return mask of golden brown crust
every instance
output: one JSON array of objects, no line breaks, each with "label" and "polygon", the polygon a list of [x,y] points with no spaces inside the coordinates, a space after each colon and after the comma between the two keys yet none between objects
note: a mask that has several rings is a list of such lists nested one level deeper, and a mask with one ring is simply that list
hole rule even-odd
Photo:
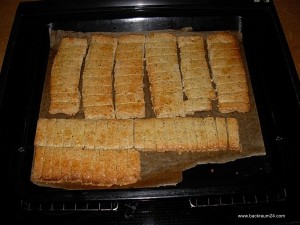
[{"label": "golden brown crust", "polygon": [[248,94],[247,92],[241,91],[242,92],[237,92],[233,93],[223,94],[218,97],[219,104],[222,103],[229,103],[240,102],[249,103],[249,99]]},{"label": "golden brown crust", "polygon": [[82,148],[87,149],[95,149],[97,147],[96,144],[96,138],[95,134],[97,129],[97,123],[96,123],[92,120],[87,120],[84,124],[84,126],[82,130],[83,134],[83,141],[82,143],[84,147]]},{"label": "golden brown crust", "polygon": [[218,150],[218,135],[216,126],[214,118],[210,117],[206,117],[205,119],[204,117],[204,122],[206,131],[207,143],[207,149],[210,150]]},{"label": "golden brown crust", "polygon": [[244,113],[249,112],[250,108],[250,104],[249,103],[241,102],[221,102],[223,103],[218,103],[218,107],[220,112],[223,113],[228,113],[236,111],[239,112]]},{"label": "golden brown crust", "polygon": [[82,46],[87,47],[87,39],[83,38],[78,38],[68,37],[64,37],[61,41],[61,46]]},{"label": "golden brown crust", "polygon": [[192,114],[196,111],[207,111],[212,109],[210,101],[215,98],[215,94],[209,74],[209,70],[205,56],[204,41],[202,36],[179,36],[177,39],[180,52],[180,66],[185,94],[188,99],[185,103],[185,107],[188,114]]},{"label": "golden brown crust", "polygon": [[134,122],[134,147],[139,150],[156,150],[155,133],[155,119],[153,118],[149,119],[135,119]]},{"label": "golden brown crust", "polygon": [[194,134],[195,130],[194,126],[194,122],[193,118],[188,118],[185,122],[183,126],[185,127],[183,128],[185,132],[183,136],[184,137],[186,138],[186,149],[189,151],[193,151],[197,150],[198,146],[198,143],[196,135]]},{"label": "golden brown crust", "polygon": [[212,108],[211,101],[207,98],[197,98],[199,99],[193,98],[195,99],[189,99],[184,101],[184,106],[186,114],[190,114],[189,115],[193,114],[197,111],[207,111],[212,110]]},{"label": "golden brown crust", "polygon": [[125,60],[117,60],[115,64],[115,68],[120,68],[129,67],[133,68],[131,67],[142,67],[143,65],[143,61],[140,59],[129,59]]},{"label": "golden brown crust", "polygon": [[57,52],[57,55],[79,55],[84,56],[86,53],[86,47],[84,46],[79,45],[75,45],[71,47],[69,46],[60,46]]},{"label": "golden brown crust", "polygon": [[110,37],[112,36],[105,35],[101,35],[97,34],[99,35],[92,35],[91,38],[91,43],[101,43],[106,44],[115,45],[116,40],[117,42],[116,38]]},{"label": "golden brown crust", "polygon": [[46,144],[46,136],[47,138],[46,131],[48,123],[48,119],[40,118],[37,122],[35,138],[34,142],[35,146],[45,146]]},{"label": "golden brown crust", "polygon": [[237,40],[234,35],[229,33],[230,32],[221,32],[211,35],[207,38],[207,43],[209,47],[211,44],[218,43],[228,43],[237,42]]},{"label": "golden brown crust", "polygon": [[198,53],[205,54],[205,50],[203,46],[199,44],[193,45],[191,42],[191,45],[186,45],[181,47],[180,50],[181,55],[187,55],[189,53],[196,54]]},{"label": "golden brown crust", "polygon": [[117,76],[121,76],[138,75],[143,74],[143,66],[139,66],[141,67],[129,67],[119,68],[115,68],[115,74],[116,78]]},{"label": "golden brown crust", "polygon": [[110,68],[102,68],[101,71],[97,68],[85,68],[84,71],[83,76],[86,77],[95,77],[97,78],[102,77],[100,78],[105,77],[110,77],[112,76]]},{"label": "golden brown crust", "polygon": [[[171,64],[167,63],[162,63],[156,62],[158,63],[147,64],[147,70],[149,74],[150,77],[149,78],[151,83],[152,73],[160,74],[165,72],[172,73],[173,73],[173,76],[179,76],[180,74],[178,63]],[[167,57],[169,56],[165,56],[163,57]]]},{"label": "golden brown crust", "polygon": [[127,52],[143,52],[144,46],[142,43],[118,43],[118,46],[116,52],[118,55],[119,53],[122,54],[122,53],[125,54]]},{"label": "golden brown crust", "polygon": [[170,82],[168,81],[172,82],[171,81],[181,82],[181,78],[176,74],[167,72],[159,72],[157,73],[153,72],[151,76],[151,83],[160,83],[164,81],[165,82]]},{"label": "golden brown crust", "polygon": [[66,148],[44,147],[36,147],[34,161],[31,178],[31,181],[38,185],[64,188],[71,189],[84,189],[87,187],[109,187],[113,185],[117,185],[121,186],[131,184],[137,182],[140,178],[140,155],[135,149],[121,150],[106,150],[102,151],[94,150],[83,150],[79,148]]},{"label": "golden brown crust", "polygon": [[53,181],[57,181],[61,179],[61,169],[62,171],[61,162],[61,150],[59,147],[58,149],[54,148],[49,148],[48,150],[52,151],[52,177]]},{"label": "golden brown crust", "polygon": [[[124,35],[119,37],[118,38],[117,55],[115,65],[115,69],[114,73],[115,77],[114,83],[115,95],[115,108],[116,118],[120,119],[137,118],[141,118],[145,117],[145,111],[144,92],[143,90],[144,86],[143,82],[144,68],[143,55],[144,57],[144,51],[145,35]],[[134,46],[131,50],[128,46]]]},{"label": "golden brown crust", "polygon": [[98,77],[89,77],[89,79],[86,79],[85,82],[88,86],[112,86],[112,77],[110,76],[100,76]]},{"label": "golden brown crust", "polygon": [[146,48],[146,60],[148,57],[155,56],[176,56],[177,54],[177,49],[163,48]]},{"label": "golden brown crust", "polygon": [[121,43],[140,43],[144,44],[145,40],[145,35],[139,34],[132,34],[128,35],[123,35],[118,37],[118,41]]},{"label": "golden brown crust", "polygon": [[179,48],[181,48],[187,45],[188,46],[192,45],[203,46],[204,48],[204,41],[202,36],[198,35],[192,35],[190,36],[179,36],[177,39]]},{"label": "golden brown crust", "polygon": [[[80,73],[80,68],[52,68],[51,73],[51,77],[62,77],[62,75],[67,75],[68,77],[71,76],[75,76],[76,78],[76,74],[79,73]],[[51,83],[50,84],[51,86]]]},{"label": "golden brown crust", "polygon": [[211,81],[210,79],[206,77],[197,76],[195,77],[185,77],[183,80],[184,88],[187,89],[195,89],[197,88],[202,89],[200,88],[205,88],[213,90]]},{"label": "golden brown crust", "polygon": [[99,183],[103,178],[101,175],[101,172],[98,170],[101,165],[99,165],[98,159],[100,151],[91,150],[85,149],[83,153],[84,154],[81,154],[82,163],[81,168],[82,168],[81,179],[83,184],[89,185],[93,185],[98,179]]},{"label": "golden brown crust", "polygon": [[85,61],[85,66],[88,68],[99,68],[103,67],[108,69],[112,69],[113,63],[113,59],[96,59],[90,58]]},{"label": "golden brown crust", "polygon": [[125,54],[121,52],[117,51],[115,55],[115,59],[116,61],[131,60],[143,60],[143,52],[142,50],[140,51],[136,51],[128,52]]},{"label": "golden brown crust", "polygon": [[175,97],[179,97],[182,96],[182,87],[179,85],[177,84],[179,83],[177,80],[166,82],[162,80],[161,81],[156,83],[152,83],[150,87],[151,92],[153,92],[153,98],[155,98],[155,95],[160,95],[160,93],[165,93],[175,94],[173,95],[177,94],[179,95]]},{"label": "golden brown crust", "polygon": [[113,107],[112,100],[112,96],[110,95],[90,95],[85,101],[85,105],[83,106],[87,107],[100,106],[104,106]]},{"label": "golden brown crust", "polygon": [[219,50],[224,50],[235,49],[239,49],[239,45],[238,42],[229,42],[227,43],[217,42],[212,44],[211,43],[208,47],[208,50],[213,52]]},{"label": "golden brown crust", "polygon": [[[57,54],[54,60],[55,62],[60,63],[66,61],[75,61],[79,62],[82,61],[82,54]],[[81,65],[82,64],[78,65],[81,66]]]},{"label": "golden brown crust", "polygon": [[115,50],[116,45],[108,44],[95,43],[91,43],[89,47],[89,52],[88,50],[89,55],[87,55],[86,60],[106,59],[113,57]]},{"label": "golden brown crust", "polygon": [[131,94],[126,94],[122,95],[122,94],[115,96],[115,100],[116,104],[121,104],[125,102],[126,102],[143,103],[144,101],[144,94],[142,93],[135,93]]},{"label": "golden brown crust", "polygon": [[53,63],[52,68],[50,79],[50,100],[49,113],[53,114],[62,113],[69,115],[74,115],[79,111],[80,101],[81,96],[80,95],[78,87],[79,87],[80,72],[83,60],[87,47],[87,40],[78,38],[63,38],[60,45],[57,55],[56,55]]},{"label": "golden brown crust", "polygon": [[242,58],[210,58],[210,64],[213,70],[213,68],[215,68],[222,67],[220,68],[224,67],[228,67],[228,65],[237,66],[242,66],[243,64]]},{"label": "golden brown crust", "polygon": [[[134,146],[137,150],[144,151],[175,151],[179,152],[186,151],[206,151],[231,150],[235,150],[234,145],[239,145],[239,140],[235,138],[239,136],[238,131],[231,125],[227,126],[224,118],[219,118],[208,117],[204,118],[171,118],[151,119],[135,120],[134,125]],[[235,126],[238,126],[236,118],[234,122],[228,121]],[[229,140],[229,136],[236,141]],[[232,143],[227,145],[228,142]],[[230,127],[230,130],[226,129]]]},{"label": "golden brown crust", "polygon": [[114,57],[117,43],[117,39],[110,36],[100,35],[93,35],[91,39],[91,44],[85,62],[85,68],[83,73],[82,90],[83,109],[85,117],[89,119],[110,119],[115,118],[115,114],[113,104],[112,84],[113,80],[112,75],[114,61]]},{"label": "golden brown crust", "polygon": [[214,49],[212,48],[209,52],[209,57],[212,58],[216,59],[223,58],[238,58],[242,57],[240,55],[240,49]]},{"label": "golden brown crust", "polygon": [[241,150],[238,123],[236,119],[232,118],[219,118],[208,117],[204,118],[190,118],[181,118],[110,120],[86,120],[64,119],[42,119],[38,122],[34,156],[32,169],[31,180],[38,185],[67,188],[69,189],[76,188],[84,189],[87,187],[108,187],[114,185],[125,185],[135,183],[140,177],[141,169],[139,152],[134,149],[141,151],[177,151],[177,152],[188,151]]},{"label": "golden brown crust", "polygon": [[216,96],[216,95],[215,91],[210,88],[208,88],[202,87],[200,91],[200,89],[185,89],[185,94],[189,96],[190,99],[195,99],[203,97],[206,97],[210,99],[214,99]]},{"label": "golden brown crust", "polygon": [[172,91],[166,94],[166,93],[159,91],[161,92],[156,92],[156,95],[152,97],[153,110],[157,115],[158,118],[163,118],[180,116],[184,116],[185,114],[184,106],[183,105],[183,101],[181,100],[182,96],[182,92],[178,92]]},{"label": "golden brown crust", "polygon": [[227,118],[226,120],[227,124],[228,140],[228,148],[231,150],[235,150],[240,151],[241,149],[240,141],[239,136],[239,126],[237,120],[238,119],[232,118]]},{"label": "golden brown crust", "polygon": [[196,68],[194,69],[190,69],[185,71],[184,69],[181,69],[182,72],[185,72],[186,76],[185,74],[186,78],[192,78],[196,76],[204,77],[208,77],[206,78],[210,79],[209,71],[205,68]]},{"label": "golden brown crust", "polygon": [[[83,61],[83,58],[82,57],[74,60],[65,59],[67,60],[62,59],[59,57],[55,57],[54,61],[53,62],[52,68],[75,68],[80,69]],[[58,54],[57,56],[59,56]],[[68,56],[67,54],[66,56]]]},{"label": "golden brown crust", "polygon": [[176,36],[174,34],[162,32],[161,33],[157,32],[153,32],[155,33],[150,33],[146,38],[146,42],[155,42],[160,41],[158,42],[167,41],[171,41],[176,42]]},{"label": "golden brown crust", "polygon": [[150,82],[150,87],[153,109],[155,113],[158,118],[170,117],[183,116],[185,115],[183,103],[183,91],[180,76],[180,72],[178,62],[176,42],[176,38],[173,34],[167,33],[150,33],[146,38],[146,43],[145,47],[146,55],[146,67],[148,74]]},{"label": "golden brown crust", "polygon": [[36,147],[34,152],[32,168],[31,177],[32,180],[37,180],[41,179],[42,175],[43,168],[44,156],[44,147]]},{"label": "golden brown crust", "polygon": [[236,111],[239,112],[246,112],[250,111],[248,88],[245,71],[239,46],[237,39],[231,34],[222,32],[212,35],[207,38],[208,51],[213,79],[216,85],[216,89],[218,93],[218,105],[220,113],[227,113]]},{"label": "golden brown crust", "polygon": [[[245,71],[242,65],[233,65],[235,66],[230,66],[218,67],[212,68],[212,72],[214,77],[229,76],[229,75],[240,74],[245,74]],[[245,83],[245,78],[244,81]]]},{"label": "golden brown crust", "polygon": [[[115,116],[113,108],[111,105],[104,105],[100,106],[90,106],[85,108],[85,118],[88,119],[109,119],[114,117]],[[101,111],[101,114],[99,114],[99,111]]]},{"label": "golden brown crust", "polygon": [[194,125],[195,137],[196,135],[198,150],[201,151],[205,151],[207,148],[207,137],[206,130],[203,118],[193,118]]},{"label": "golden brown crust", "polygon": [[218,137],[218,149],[221,150],[226,150],[227,148],[228,140],[226,124],[226,120],[225,118],[217,117],[215,120],[216,126]]},{"label": "golden brown crust", "polygon": [[169,40],[167,41],[163,41],[147,42],[145,44],[145,48],[150,49],[154,48],[157,49],[166,49],[166,51],[173,51],[177,49],[177,43],[175,42],[169,41]]},{"label": "golden brown crust", "polygon": [[140,86],[135,86],[135,82],[131,83],[125,84],[120,84],[117,86],[115,86],[115,94],[117,95],[122,94],[120,95],[129,94],[139,94],[143,93],[143,86],[139,85]]},{"label": "golden brown crust", "polygon": [[38,125],[35,141],[35,146],[64,147],[76,147],[86,149],[126,149],[133,148],[133,120],[110,119],[106,120],[91,120],[87,119],[83,120],[75,119],[39,119],[41,120]]},{"label": "golden brown crust", "polygon": [[120,119],[139,118],[144,118],[145,116],[145,103],[143,102],[130,102],[128,103],[117,104],[119,105],[116,108],[116,118]]},{"label": "golden brown crust", "polygon": [[166,64],[173,63],[171,64],[178,63],[178,59],[177,55],[168,55],[168,57],[167,58],[163,57],[160,55],[153,55],[155,56],[151,56],[147,57],[147,63],[150,67],[151,64],[155,64],[159,63],[162,64]]},{"label": "golden brown crust", "polygon": [[[67,102],[64,100],[63,100],[59,102],[53,102],[53,100],[50,104],[49,113],[54,114],[62,113],[70,115],[72,115],[76,114],[79,110],[79,105],[78,100],[79,102],[79,98],[80,97],[76,98],[76,102]],[[66,97],[62,94],[63,97],[61,98],[65,98]]]},{"label": "golden brown crust", "polygon": [[233,83],[240,82],[244,82],[246,80],[245,75],[246,74],[229,74],[231,75],[222,76],[218,76],[214,77],[215,82],[219,84],[219,85]]},{"label": "golden brown crust", "polygon": [[248,87],[246,82],[234,82],[236,83],[222,84],[217,86],[217,91],[219,95],[223,94],[239,92],[248,92]]},{"label": "golden brown crust", "polygon": [[203,58],[197,59],[193,59],[188,56],[189,57],[184,57],[184,55],[181,55],[181,67],[183,71],[188,71],[190,69],[208,69],[207,63],[204,57],[206,56],[204,55],[203,54]]}]

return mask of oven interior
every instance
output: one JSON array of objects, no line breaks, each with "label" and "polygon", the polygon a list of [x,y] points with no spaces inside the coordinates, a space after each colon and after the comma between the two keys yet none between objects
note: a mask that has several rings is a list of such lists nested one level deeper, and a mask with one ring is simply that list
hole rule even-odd
[{"label": "oven interior", "polygon": [[[162,221],[166,220],[161,212],[169,213],[175,218],[183,213],[183,219],[192,223],[197,221],[198,208],[205,211],[209,214],[211,209],[224,214],[233,209],[240,213],[247,209],[253,210],[257,207],[265,207],[269,204],[270,208],[288,204],[292,195],[296,165],[294,155],[299,146],[296,135],[290,128],[299,124],[299,90],[296,73],[273,3],[249,1],[213,1],[212,3],[171,5],[163,2],[141,6],[118,6],[108,3],[104,6],[90,5],[64,5],[47,3],[21,3],[17,12],[1,74],[1,104],[0,113],[3,156],[2,161],[5,166],[4,175],[8,181],[4,188],[12,197],[9,204],[24,212],[43,212],[44,217],[52,214],[73,215],[75,219],[85,212],[90,212],[84,221],[93,221],[98,213],[114,218],[112,221],[118,222],[118,213],[130,220],[138,213],[146,221],[151,213]],[[240,159],[230,163],[201,165],[183,172],[183,181],[177,185],[153,188],[80,191],[69,191],[35,186],[30,182],[30,178],[35,130],[38,117],[49,52],[49,30],[67,30],[81,32],[119,32],[146,31],[168,29],[179,29],[190,26],[196,31],[207,31],[230,30],[242,32],[243,43],[267,155]],[[176,205],[175,209],[171,210],[171,205]]]}]

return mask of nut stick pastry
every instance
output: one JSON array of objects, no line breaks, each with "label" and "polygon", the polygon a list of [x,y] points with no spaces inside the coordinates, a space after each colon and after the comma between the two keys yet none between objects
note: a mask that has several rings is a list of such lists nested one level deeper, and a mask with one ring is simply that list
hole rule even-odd
[{"label": "nut stick pastry", "polygon": [[61,41],[58,51],[56,55],[51,69],[50,82],[50,99],[49,114],[56,114],[61,113],[69,115],[74,115],[79,112],[81,95],[80,96],[79,87],[80,73],[84,57],[85,57],[87,46],[87,40],[83,38],[76,38],[65,37]]},{"label": "nut stick pastry", "polygon": [[158,118],[186,116],[183,100],[183,91],[177,53],[177,47],[176,36],[170,33],[150,33],[146,38],[145,48],[146,54],[146,67],[150,83],[151,98],[154,112]]},{"label": "nut stick pastry", "polygon": [[242,59],[240,48],[237,40],[234,35],[224,32],[214,34],[210,35],[207,39],[207,43],[209,59],[212,73],[213,79],[216,85],[218,104],[218,108],[221,113],[240,112],[244,113],[250,110],[249,96],[245,70],[244,65]]},{"label": "nut stick pastry", "polygon": [[113,79],[112,75],[114,62],[114,57],[117,43],[117,39],[110,36],[102,35],[92,35],[90,44],[87,56],[85,61],[85,65],[83,74],[82,89],[82,95],[83,109],[85,118],[90,119],[111,119],[115,118],[115,115],[113,103]]},{"label": "nut stick pastry", "polygon": [[194,114],[195,111],[207,111],[212,110],[211,100],[217,97],[212,84],[206,59],[206,55],[204,45],[204,41],[202,36],[197,35],[189,36],[179,36],[177,39],[180,52],[180,66],[185,94],[188,99],[184,101],[185,109],[188,114]]},{"label": "nut stick pastry", "polygon": [[133,35],[123,35],[118,37],[118,43],[116,51],[115,62],[114,79],[115,101],[115,108],[116,118],[122,119],[133,118],[141,118],[145,117],[145,106],[143,85],[144,69],[144,52],[145,36],[132,34]]}]

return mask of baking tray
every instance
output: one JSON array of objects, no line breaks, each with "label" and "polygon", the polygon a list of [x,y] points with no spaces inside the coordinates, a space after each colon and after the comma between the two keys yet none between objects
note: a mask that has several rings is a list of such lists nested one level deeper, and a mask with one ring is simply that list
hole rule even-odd
[{"label": "baking tray", "polygon": [[[299,83],[294,65],[272,1],[232,0],[225,1],[215,0],[213,1],[178,1],[174,3],[170,1],[110,1],[81,3],[77,2],[66,4],[54,2],[31,2],[21,3],[18,8],[6,53],[0,79],[0,107],[2,163],[5,167],[3,176],[7,182],[3,188],[10,194],[11,202],[21,202],[21,208],[31,210],[36,202],[36,209],[43,210],[49,209],[49,204],[57,203],[62,204],[68,203],[101,201],[116,202],[132,200],[147,200],[189,198],[191,208],[199,198],[209,199],[213,196],[233,196],[238,193],[245,197],[247,193],[253,193],[257,197],[261,193],[277,193],[275,199],[282,201],[292,201],[297,192],[294,192],[294,181],[296,168],[295,151],[300,150],[299,134],[291,132],[300,126],[299,119],[300,112],[299,93]],[[35,130],[38,117],[49,52],[49,29],[58,30],[68,30],[84,32],[98,31],[103,32],[143,31],[148,30],[179,29],[191,25],[195,31],[208,31],[229,30],[242,32],[244,48],[267,155],[242,159],[227,163],[200,165],[184,172],[182,182],[177,185],[154,188],[79,191],[68,191],[37,186],[30,182],[30,178]],[[40,206],[45,203],[45,208]]]}]

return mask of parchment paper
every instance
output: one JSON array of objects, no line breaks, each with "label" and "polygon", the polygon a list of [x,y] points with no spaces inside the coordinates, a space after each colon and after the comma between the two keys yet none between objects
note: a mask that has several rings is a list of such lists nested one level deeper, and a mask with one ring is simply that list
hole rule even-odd
[{"label": "parchment paper", "polygon": [[[219,113],[217,109],[217,100],[212,101],[213,107],[213,111],[203,112],[198,112],[189,117],[208,117],[206,116],[234,117],[238,119],[240,138],[242,148],[242,152],[232,151],[200,152],[185,152],[180,154],[176,152],[141,152],[141,180],[133,185],[119,187],[111,187],[108,189],[115,188],[157,187],[159,186],[174,185],[178,183],[182,180],[182,171],[193,167],[199,164],[216,163],[224,163],[236,160],[242,158],[261,155],[265,155],[265,149],[258,116],[248,70],[242,42],[242,34],[235,31],[228,31],[236,36],[240,43],[243,59],[245,65],[247,81],[249,89],[251,111],[246,113]],[[50,97],[49,90],[49,83],[52,64],[60,42],[63,37],[86,37],[90,43],[90,38],[92,34],[103,34],[117,36],[130,33],[110,33],[84,32],[86,33],[58,30],[50,30],[50,50],[48,63],[40,111],[40,118],[73,118],[84,119],[81,101],[80,112],[73,116],[69,116],[62,114],[50,115],[49,110]],[[148,75],[145,72],[144,81],[145,87],[144,87],[146,107],[146,118],[156,117],[151,107]],[[195,32],[189,27],[181,30],[172,30],[154,31],[157,32],[171,32],[178,35],[200,34],[205,38],[215,32]],[[82,79],[80,79],[80,92],[81,88]],[[147,35],[151,31],[142,33]]]}]

